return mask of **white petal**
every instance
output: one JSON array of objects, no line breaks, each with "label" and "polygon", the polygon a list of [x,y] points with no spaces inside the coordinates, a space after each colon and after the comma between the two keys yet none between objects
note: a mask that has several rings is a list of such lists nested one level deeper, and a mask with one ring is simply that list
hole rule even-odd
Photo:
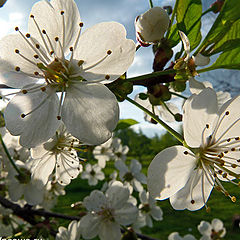
[{"label": "white petal", "polygon": [[[171,197],[170,198],[171,205],[172,205],[174,209],[180,210],[187,209],[193,211],[197,210],[203,207],[207,201],[213,188],[213,183],[209,175],[208,179],[202,169],[196,169],[192,174],[189,180],[184,187]],[[194,203],[190,202],[194,199]],[[209,181],[210,179],[211,183]]]},{"label": "white petal", "polygon": [[[44,189],[45,191],[43,184],[41,188],[35,186],[37,185],[33,182],[28,183],[30,184],[25,185],[24,194],[24,198],[27,202],[27,203],[31,205],[35,205],[39,204],[43,201]],[[38,186],[40,185],[39,183]]]},{"label": "white petal", "polygon": [[109,188],[106,192],[106,195],[110,204],[111,207],[115,209],[120,209],[125,204],[129,197],[129,191],[127,187],[123,186],[123,185],[121,182],[117,181],[115,181]]},{"label": "white petal", "polygon": [[90,196],[85,197],[83,203],[83,204],[87,209],[89,211],[93,211],[97,212],[102,210],[107,204],[107,199],[104,194],[100,191],[99,190],[95,190],[91,192]]},{"label": "white petal", "polygon": [[[159,114],[160,118],[161,118],[166,121],[169,122],[174,122],[175,120],[174,116],[170,113],[164,105],[162,105],[159,109]],[[175,114],[180,112],[178,108],[175,104],[171,103],[165,103],[166,105],[173,114]]]},{"label": "white petal", "polygon": [[88,179],[88,183],[90,186],[94,186],[97,185],[98,181],[95,177],[90,175],[90,177]]},{"label": "white petal", "polygon": [[44,186],[45,185],[49,179],[50,174],[52,173],[55,167],[56,162],[55,155],[51,154],[50,152],[46,152],[40,159],[33,159],[32,162],[32,166],[34,170],[33,169],[32,177],[35,182],[42,182]]},{"label": "white petal", "polygon": [[134,222],[137,218],[138,210],[136,206],[135,206],[131,203],[127,202],[119,209],[115,209],[114,214],[115,212],[115,216],[114,218],[116,222],[120,224],[125,226],[130,224],[134,223]]},{"label": "white petal", "polygon": [[[66,52],[76,39],[79,29],[80,17],[78,9],[75,2],[72,0],[51,0],[50,2],[46,1],[40,1],[35,4],[32,9],[30,15],[33,15],[41,31],[44,29],[47,33],[55,49],[54,49],[57,56],[61,56],[61,51],[59,47],[59,44],[55,42],[55,37],[59,37],[59,41],[60,41],[63,47],[63,51]],[[36,38],[41,40],[41,37],[35,24],[32,18],[30,16],[28,27],[30,33]],[[61,11],[64,11],[64,15],[61,15]],[[63,35],[66,36],[63,42]],[[65,33],[63,34],[63,30],[65,28]],[[43,14],[42,16],[43,11],[45,14],[43,18]],[[64,19],[64,26],[63,23],[63,17]],[[44,43],[41,41],[42,45]]]},{"label": "white petal", "polygon": [[196,80],[195,80],[193,77],[189,79],[189,87],[192,94],[199,94],[202,90],[206,88],[205,84]]},{"label": "white petal", "polygon": [[84,216],[83,216],[80,222],[80,230],[82,235],[84,239],[91,239],[98,235],[99,230],[99,226],[101,222],[100,221],[100,217],[97,216],[90,213]]},{"label": "white petal", "polygon": [[[189,178],[191,173],[196,166],[196,161],[195,157],[191,156],[193,154],[187,148],[180,146],[176,146],[165,149],[161,152],[157,154],[150,164],[148,170],[148,190],[152,197],[162,200],[170,197],[178,191],[185,185]],[[184,152],[188,152],[188,154],[184,154]]]},{"label": "white petal", "polygon": [[142,167],[141,163],[135,159],[132,159],[130,165],[130,169],[133,174],[137,173],[141,171]]},{"label": "white petal", "polygon": [[[9,65],[7,70],[15,71],[17,73],[15,69],[15,67],[19,67],[20,68],[20,72],[33,75],[34,77],[34,72],[40,72],[39,68],[36,66],[36,62],[37,63],[41,62],[39,58],[37,59],[33,56],[37,54],[36,53],[29,45],[20,35],[12,34],[13,35],[8,35],[1,39],[0,44],[0,55],[3,60]],[[23,55],[26,58],[30,60],[35,64],[33,64],[26,60],[21,57],[20,55],[15,52],[15,50],[19,50],[19,53]],[[26,81],[21,87],[30,83],[28,78]],[[8,78],[8,75],[3,74],[3,76],[7,76]],[[13,83],[17,81],[13,79]],[[7,81],[11,81],[9,80],[4,80]]]},{"label": "white petal", "polygon": [[135,191],[139,192],[143,191],[143,186],[142,185],[138,180],[134,179],[133,179],[131,183],[132,183],[133,187],[135,190]]},{"label": "white petal", "polygon": [[70,133],[81,141],[85,143],[98,145],[108,140],[111,136],[113,131],[116,126],[119,119],[119,107],[116,99],[114,95],[108,88],[101,84],[84,84],[84,83],[68,87],[62,110],[62,119],[65,124],[67,129]]},{"label": "white petal", "polygon": [[121,160],[116,160],[118,161],[115,161],[114,165],[117,170],[119,170],[120,179],[123,180],[124,175],[128,172],[129,172],[129,170],[125,163]]},{"label": "white petal", "polygon": [[159,206],[154,206],[153,208],[152,206],[151,212],[150,210],[151,215],[153,218],[154,219],[157,221],[159,221],[163,219],[163,212]]},{"label": "white petal", "polygon": [[204,235],[210,236],[212,232],[211,233],[212,227],[210,223],[205,221],[201,221],[199,225],[198,224],[198,229],[201,234]]},{"label": "white petal", "polygon": [[71,181],[72,179],[76,178],[81,170],[81,166],[79,163],[78,159],[73,158],[73,156],[68,153],[61,153],[57,155],[56,172],[56,180],[62,185],[68,185]]},{"label": "white petal", "polygon": [[121,236],[120,226],[119,224],[115,222],[105,221],[104,223],[103,221],[99,227],[99,234],[100,240],[120,240],[122,235]]},{"label": "white petal", "polygon": [[0,75],[1,83],[5,84],[10,87],[17,88],[21,88],[27,84],[37,83],[35,82],[39,79],[35,78],[29,77],[24,73],[20,72],[17,72],[15,69],[16,65],[11,65],[15,63],[13,63],[9,64],[9,63],[3,60],[0,60]]},{"label": "white petal", "polygon": [[211,223],[213,228],[216,232],[218,232],[224,228],[223,222],[219,219],[215,219],[217,218],[213,219]]},{"label": "white petal", "polygon": [[78,222],[75,220],[71,222],[68,227],[68,230],[70,234],[70,239],[68,240],[79,240],[80,236],[80,221]]},{"label": "white petal", "polygon": [[84,61],[83,69],[92,65],[102,59],[107,55],[107,51],[111,50],[112,52],[107,58],[100,63],[86,71],[83,70],[82,77],[88,80],[105,79],[106,74],[110,76],[110,79],[108,81],[114,80],[121,76],[124,72],[125,73],[133,61],[135,53],[135,45],[133,41],[126,39],[126,32],[125,28],[121,24],[114,22],[105,22],[103,23],[99,23],[88,29],[80,36],[79,42],[76,50],[74,54],[76,59]]},{"label": "white petal", "polygon": [[[33,93],[30,92],[26,94],[19,93],[9,102],[4,113],[5,115],[6,126],[9,131],[12,135],[20,135],[20,145],[28,147],[33,147],[47,140],[54,135],[56,130],[61,122],[57,120],[57,114],[58,110],[57,108],[59,101],[57,95],[53,92],[48,92],[48,90],[44,92],[40,90]],[[21,114],[26,114],[33,110],[35,107],[39,107],[35,111],[28,115],[23,118],[22,119]],[[41,106],[40,104],[45,100],[45,101]]]},{"label": "white petal", "polygon": [[[194,95],[187,100],[184,105],[183,122],[184,138],[187,143],[190,147],[198,147],[202,144],[202,139],[205,138],[211,134],[206,134],[203,138],[203,130],[206,129],[210,133],[213,127],[213,123],[217,115],[216,115],[218,110],[217,99],[215,91],[209,88],[206,88],[197,95]],[[208,123],[208,129],[205,128]]]},{"label": "white petal", "polygon": [[141,202],[141,203],[146,204],[144,203],[148,203],[148,199],[149,195],[148,197],[149,193],[148,192],[148,196],[147,193],[144,189],[143,191],[139,193],[139,198]]},{"label": "white petal", "polygon": [[194,57],[195,65],[200,66],[205,66],[209,64],[210,62],[210,57],[204,56],[201,54],[199,53]]},{"label": "white petal", "polygon": [[215,133],[215,141],[219,140],[219,138],[223,140],[224,139],[232,138],[240,136],[240,123],[239,125],[240,117],[240,110],[239,106],[240,102],[240,96],[237,96],[224,104],[219,111],[219,118],[217,119]]}]

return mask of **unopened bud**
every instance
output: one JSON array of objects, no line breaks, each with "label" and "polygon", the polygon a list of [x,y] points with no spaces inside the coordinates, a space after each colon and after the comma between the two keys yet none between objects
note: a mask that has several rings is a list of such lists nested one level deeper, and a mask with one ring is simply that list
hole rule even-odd
[{"label": "unopened bud", "polygon": [[182,115],[178,113],[174,115],[174,119],[178,122],[181,122],[182,120]]},{"label": "unopened bud", "polygon": [[148,97],[148,95],[144,93],[139,93],[139,98],[142,100],[146,100]]},{"label": "unopened bud", "polygon": [[135,26],[137,38],[141,45],[148,45],[150,44],[159,42],[163,37],[165,33],[169,26],[169,21],[170,23],[169,17],[167,13],[163,8],[159,7],[155,7],[150,9],[144,13],[138,16],[135,21]]}]

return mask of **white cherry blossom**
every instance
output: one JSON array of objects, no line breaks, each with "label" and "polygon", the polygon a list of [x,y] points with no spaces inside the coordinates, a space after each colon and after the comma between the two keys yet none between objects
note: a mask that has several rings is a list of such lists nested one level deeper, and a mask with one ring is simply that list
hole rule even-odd
[{"label": "white cherry blossom", "polygon": [[101,170],[102,168],[97,164],[92,165],[90,164],[86,164],[84,171],[81,174],[81,178],[83,179],[87,179],[90,186],[94,186],[97,185],[98,181],[100,180],[100,181],[104,180],[105,176],[103,172]]},{"label": "white cherry blossom", "polygon": [[69,226],[68,224],[68,229],[65,229],[67,228],[61,226],[58,228],[58,232],[56,236],[55,240],[79,240],[80,238],[81,233],[80,230],[80,220],[78,223],[75,219],[74,221],[70,222]]},{"label": "white cherry blossom", "polygon": [[28,25],[28,32],[25,36],[18,27],[14,28],[18,34],[7,35],[0,41],[1,77],[2,82],[13,88],[21,88],[6,107],[5,114],[6,126],[12,135],[20,135],[21,146],[33,147],[51,138],[60,124],[60,119],[64,122],[68,131],[82,142],[95,145],[103,143],[109,139],[119,119],[119,107],[115,96],[104,84],[115,80],[125,73],[132,62],[135,54],[135,45],[133,41],[126,39],[126,30],[121,24],[114,22],[105,22],[97,24],[80,34],[83,27],[76,4],[73,0],[53,0],[49,1],[39,1],[33,7],[30,14]]},{"label": "white cherry blossom", "polygon": [[110,138],[109,140],[104,143],[100,145],[95,147],[93,151],[94,159],[95,157],[98,161],[98,165],[102,167],[100,168],[104,168],[106,165],[106,161],[109,161],[112,157],[113,159],[113,150],[112,146],[113,138]]},{"label": "white cherry blossom", "polygon": [[119,176],[121,180],[124,184],[128,184],[130,188],[130,192],[132,192],[131,188],[132,186],[134,190],[139,192],[143,191],[143,187],[142,184],[146,184],[146,176],[141,172],[142,168],[142,166],[140,162],[135,159],[132,159],[129,167],[121,160],[119,160],[115,162],[115,166],[119,171]]},{"label": "white cherry blossom", "polygon": [[220,219],[216,219],[216,218],[212,220],[211,223],[205,221],[201,221],[199,225],[198,224],[198,229],[202,236],[200,239],[201,240],[207,240],[218,239],[222,239],[226,234],[226,230],[224,227],[223,223]]},{"label": "white cherry blossom", "polygon": [[62,124],[59,128],[55,135],[49,140],[45,143],[31,149],[31,155],[33,159],[31,160],[32,170],[32,178],[36,181],[41,181],[45,185],[48,181],[50,176],[53,172],[55,170],[56,181],[62,185],[66,185],[70,183],[71,179],[75,179],[82,170],[81,159],[78,157],[77,152],[81,146],[80,145],[79,141],[66,131],[66,127]]},{"label": "white cherry blossom", "polygon": [[44,185],[42,181],[41,180],[35,181],[34,182],[31,178],[31,166],[30,162],[24,163],[18,160],[15,163],[18,168],[21,172],[21,176],[10,164],[7,179],[7,183],[9,196],[11,200],[15,202],[18,201],[21,197],[25,197],[24,198],[28,204],[32,205],[36,205],[42,202],[44,194]]},{"label": "white cherry blossom", "polygon": [[145,224],[150,227],[154,227],[153,226],[152,218],[157,221],[159,221],[163,219],[162,217],[163,213],[160,207],[156,205],[156,200],[153,199],[149,194],[149,192],[146,192],[144,189],[143,191],[139,193],[139,198],[141,202],[141,203],[139,206],[139,210],[140,210],[145,221]]},{"label": "white cherry blossom", "polygon": [[234,202],[237,200],[222,186],[221,181],[228,181],[238,185],[233,179],[239,179],[240,169],[239,159],[240,157],[239,145],[240,141],[240,113],[239,109],[240,99],[240,95],[228,101],[218,110],[217,99],[216,93],[211,88],[207,88],[197,95],[192,95],[185,103],[183,117],[183,129],[186,146],[175,146],[168,148],[157,154],[151,163],[148,170],[148,189],[152,197],[162,200],[170,197],[170,202],[174,209],[182,209],[197,210],[205,206],[213,187],[227,196]]},{"label": "white cherry blossom", "polygon": [[121,240],[121,234],[120,225],[126,226],[132,224],[136,220],[137,216],[137,208],[132,203],[128,202],[129,196],[129,190],[120,182],[116,180],[109,188],[104,195],[101,191],[95,190],[91,192],[90,196],[86,197],[83,202],[84,206],[87,208],[88,212],[81,220],[80,227],[81,232],[84,239],[89,239],[93,238],[98,235],[101,240],[110,240],[108,239]]},{"label": "white cherry blossom", "polygon": [[188,234],[183,237],[180,236],[178,232],[174,232],[172,233],[168,236],[168,240],[196,240],[196,239],[193,235],[189,234]]}]

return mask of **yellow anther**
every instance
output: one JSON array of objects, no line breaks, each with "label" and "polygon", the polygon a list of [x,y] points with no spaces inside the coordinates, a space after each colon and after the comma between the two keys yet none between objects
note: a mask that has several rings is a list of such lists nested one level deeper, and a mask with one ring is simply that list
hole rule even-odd
[{"label": "yellow anther", "polygon": [[79,60],[78,62],[78,66],[80,66],[85,62],[83,60]]},{"label": "yellow anther", "polygon": [[236,197],[234,196],[232,196],[231,199],[232,202],[236,202]]}]

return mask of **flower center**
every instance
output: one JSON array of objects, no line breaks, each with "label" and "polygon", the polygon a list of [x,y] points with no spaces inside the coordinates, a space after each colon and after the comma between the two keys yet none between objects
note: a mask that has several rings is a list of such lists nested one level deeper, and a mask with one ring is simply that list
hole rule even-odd
[{"label": "flower center", "polygon": [[101,216],[102,216],[103,220],[114,221],[114,216],[113,212],[114,214],[114,209],[104,208],[106,209],[102,209],[104,210],[98,212],[97,214]]},{"label": "flower center", "polygon": [[[66,66],[65,69],[63,65],[57,58],[52,62],[50,63],[44,72],[46,82],[48,83],[52,83],[52,82],[57,84],[61,84],[66,82],[68,80],[64,78],[63,74],[67,73],[66,72]],[[69,61],[65,60],[65,65],[68,66],[68,62]]]}]

